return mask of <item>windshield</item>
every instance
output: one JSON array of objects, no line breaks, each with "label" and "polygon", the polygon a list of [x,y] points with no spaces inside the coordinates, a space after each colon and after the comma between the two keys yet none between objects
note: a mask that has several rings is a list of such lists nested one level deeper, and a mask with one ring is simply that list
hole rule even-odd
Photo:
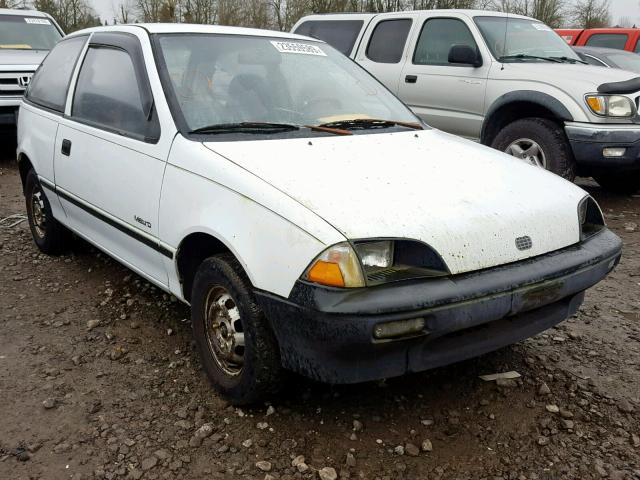
[{"label": "windshield", "polygon": [[637,73],[640,73],[640,55],[635,54],[615,53],[611,53],[604,57],[608,60],[613,64],[619,68],[622,69]]},{"label": "windshield", "polygon": [[61,34],[49,19],[41,17],[34,17],[14,15],[0,15],[0,49],[50,50],[61,38]]},{"label": "windshield", "polygon": [[501,17],[475,17],[475,22],[479,28],[491,52],[496,59],[503,61],[521,61],[544,62],[546,58],[565,58],[571,60],[580,60],[568,44],[548,26],[538,21],[527,19]]},{"label": "windshield", "polygon": [[[360,67],[327,44],[312,41],[216,34],[169,34],[157,36],[162,57],[159,62],[165,90],[169,91],[176,120],[180,123],[182,116],[189,132],[211,130],[210,126],[239,124],[247,122],[314,126],[358,119],[389,120],[395,122],[417,123],[417,118],[376,80]],[[377,122],[366,134],[388,125]],[[399,128],[396,124],[388,128]]]}]

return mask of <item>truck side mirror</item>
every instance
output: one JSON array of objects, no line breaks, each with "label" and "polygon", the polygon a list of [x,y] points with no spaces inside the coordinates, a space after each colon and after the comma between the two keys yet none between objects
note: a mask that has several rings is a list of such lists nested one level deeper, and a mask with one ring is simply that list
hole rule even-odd
[{"label": "truck side mirror", "polygon": [[466,44],[460,44],[452,46],[449,52],[448,59],[448,63],[467,65],[478,67],[482,66],[482,59],[476,49]]}]

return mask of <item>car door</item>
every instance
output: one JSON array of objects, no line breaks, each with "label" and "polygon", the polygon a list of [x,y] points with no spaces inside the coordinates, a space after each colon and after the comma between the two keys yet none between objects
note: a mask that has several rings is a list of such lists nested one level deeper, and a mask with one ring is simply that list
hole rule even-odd
[{"label": "car door", "polygon": [[[488,75],[491,63],[490,57],[474,28],[466,16],[452,13],[445,16],[424,16],[418,34],[412,42],[413,48],[403,70],[399,88],[399,97],[419,116],[432,126],[451,133],[474,139],[479,139],[483,120],[485,95]],[[450,63],[449,54],[453,45],[467,45],[476,50],[483,63],[478,66]]]},{"label": "car door", "polygon": [[122,33],[97,33],[92,36],[79,71],[67,115],[60,122],[56,138],[55,153],[56,189],[67,215],[67,221],[72,228],[124,263],[163,286],[168,283],[162,257],[168,253],[158,242],[158,212],[161,187],[168,151],[168,143],[160,141],[160,125],[151,90],[139,39],[133,35]]},{"label": "car door", "polygon": [[375,17],[367,29],[371,34],[366,36],[366,45],[362,46],[357,55],[356,61],[373,75],[395,94],[398,94],[398,86],[406,51],[407,39],[411,30],[413,21],[411,17],[383,17]]}]

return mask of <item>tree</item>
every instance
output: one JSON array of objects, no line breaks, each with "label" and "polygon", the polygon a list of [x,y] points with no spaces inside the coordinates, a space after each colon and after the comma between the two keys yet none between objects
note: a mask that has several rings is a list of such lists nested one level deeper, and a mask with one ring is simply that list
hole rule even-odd
[{"label": "tree", "polygon": [[69,33],[81,29],[101,25],[100,19],[85,0],[35,0],[33,4],[35,9],[48,13],[54,18],[65,32]]},{"label": "tree", "polygon": [[493,2],[492,7],[497,10],[522,15],[529,16],[537,19],[553,28],[558,28],[562,26],[564,22],[566,11],[566,4],[565,0],[498,0]]},{"label": "tree", "polygon": [[604,27],[610,23],[610,9],[609,0],[577,0],[570,12],[570,15],[573,20],[574,26],[578,28],[587,28],[585,29]]},{"label": "tree", "polygon": [[633,23],[630,17],[626,16],[623,16],[619,18],[619,19],[616,26],[618,27],[625,28],[631,28],[633,24]]},{"label": "tree", "polygon": [[26,7],[26,1],[24,0],[0,0],[0,8],[8,8],[10,9],[15,8],[22,8]]},{"label": "tree", "polygon": [[114,24],[123,24],[134,23],[138,20],[135,19],[135,4],[132,3],[131,0],[126,0],[123,2],[119,3],[115,10]]}]

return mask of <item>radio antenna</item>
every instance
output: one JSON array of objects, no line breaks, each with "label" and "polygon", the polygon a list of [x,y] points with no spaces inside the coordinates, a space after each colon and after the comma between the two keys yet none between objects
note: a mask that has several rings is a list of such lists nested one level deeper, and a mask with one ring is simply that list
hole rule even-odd
[{"label": "radio antenna", "polygon": [[[509,7],[507,6],[505,25],[505,30],[503,42],[503,48],[502,57],[506,56],[507,52],[507,38],[509,23],[510,16],[509,15]],[[504,59],[501,63],[501,70],[504,70]]]}]

